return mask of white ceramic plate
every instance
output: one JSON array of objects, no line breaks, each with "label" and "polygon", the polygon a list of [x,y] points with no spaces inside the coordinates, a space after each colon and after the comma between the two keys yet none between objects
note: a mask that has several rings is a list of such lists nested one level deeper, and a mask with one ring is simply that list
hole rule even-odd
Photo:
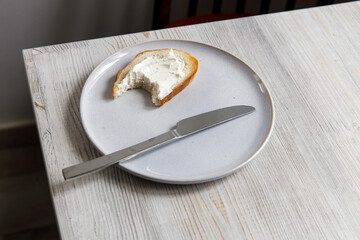
[{"label": "white ceramic plate", "polygon": [[[208,45],[194,42],[173,40],[148,42],[123,49],[106,59],[92,72],[83,88],[80,105],[81,117],[84,128],[93,144],[104,154],[108,154],[135,144],[170,130],[181,119],[220,108],[235,105],[250,105],[255,107],[256,111],[251,114],[177,141],[139,156],[129,161],[119,165],[119,167],[135,175],[155,181],[168,183],[183,184],[204,182],[218,179],[235,171],[251,160],[262,148],[270,137],[274,122],[274,109],[270,94],[258,76],[245,64],[241,60],[226,52]],[[112,87],[118,70],[124,68],[133,58],[137,54],[142,51],[161,48],[172,48],[184,50],[198,59],[199,63],[198,71],[192,83],[171,100],[161,107],[156,107],[151,101],[150,94],[142,89],[131,90],[114,100],[111,93]]]}]

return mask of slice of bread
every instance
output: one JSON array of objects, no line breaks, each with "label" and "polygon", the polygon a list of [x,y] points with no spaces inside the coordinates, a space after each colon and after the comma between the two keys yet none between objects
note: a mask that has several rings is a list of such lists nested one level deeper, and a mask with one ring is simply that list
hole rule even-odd
[{"label": "slice of bread", "polygon": [[158,106],[161,106],[171,99],[181,91],[193,80],[198,68],[198,60],[186,52],[179,50],[167,48],[167,49],[150,50],[139,53],[126,67],[118,72],[112,91],[114,98],[118,97],[123,93],[130,89],[139,88],[143,88],[151,93],[153,103]]}]

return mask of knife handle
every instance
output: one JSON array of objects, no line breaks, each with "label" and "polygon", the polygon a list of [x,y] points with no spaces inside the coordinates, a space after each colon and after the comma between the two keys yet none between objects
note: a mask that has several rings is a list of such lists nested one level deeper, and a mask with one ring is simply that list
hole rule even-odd
[{"label": "knife handle", "polygon": [[65,168],[62,172],[65,180],[71,179],[92,173],[103,169],[111,165],[118,163],[122,163],[134,157],[139,154],[169,142],[179,137],[175,130],[170,131],[140,143],[108,155],[103,156],[92,160]]}]

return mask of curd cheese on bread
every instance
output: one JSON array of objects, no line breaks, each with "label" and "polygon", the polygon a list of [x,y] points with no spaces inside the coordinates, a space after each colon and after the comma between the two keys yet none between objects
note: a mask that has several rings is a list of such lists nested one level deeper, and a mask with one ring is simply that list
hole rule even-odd
[{"label": "curd cheese on bread", "polygon": [[198,61],[189,54],[183,51],[174,49],[160,49],[158,50],[152,50],[139,53],[124,69],[118,72],[115,83],[112,90],[113,95],[116,99],[123,93],[130,89],[139,88],[143,88],[152,94],[152,100],[154,104],[160,106],[167,102],[187,86],[193,79],[198,68]]}]

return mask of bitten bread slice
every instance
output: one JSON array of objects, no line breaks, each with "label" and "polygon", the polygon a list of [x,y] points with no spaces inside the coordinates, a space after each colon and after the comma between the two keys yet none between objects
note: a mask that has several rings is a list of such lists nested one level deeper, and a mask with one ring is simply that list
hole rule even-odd
[{"label": "bitten bread slice", "polygon": [[114,98],[118,97],[123,93],[130,89],[139,88],[143,88],[152,94],[152,100],[154,104],[159,106],[164,104],[185,88],[193,79],[198,69],[198,61],[189,54],[181,50],[171,49],[166,49],[152,50],[141,52],[122,70],[118,72],[112,91]]}]

